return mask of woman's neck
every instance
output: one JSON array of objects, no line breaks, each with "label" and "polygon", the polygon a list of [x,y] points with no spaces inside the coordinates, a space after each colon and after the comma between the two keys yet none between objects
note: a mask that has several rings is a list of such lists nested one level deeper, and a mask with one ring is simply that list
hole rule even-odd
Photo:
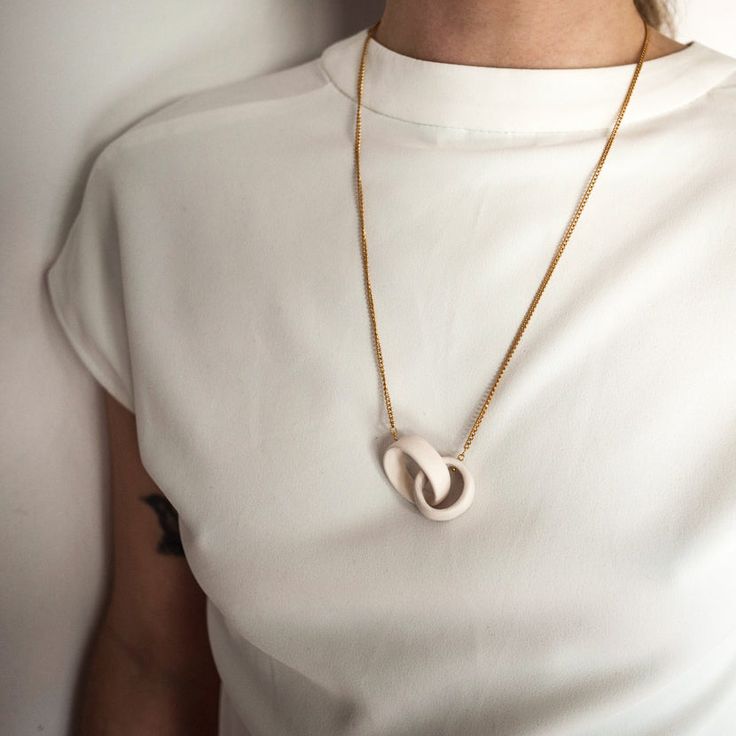
[{"label": "woman's neck", "polygon": [[[634,63],[639,59],[645,28],[632,0],[386,0],[385,9],[375,37],[378,42],[397,52],[420,59],[465,65],[530,68],[568,68],[597,67]],[[647,60],[680,50],[684,45],[651,28]]]}]

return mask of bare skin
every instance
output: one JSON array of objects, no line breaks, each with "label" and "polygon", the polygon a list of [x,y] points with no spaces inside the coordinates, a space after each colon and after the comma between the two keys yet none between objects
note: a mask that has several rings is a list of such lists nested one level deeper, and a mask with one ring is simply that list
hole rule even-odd
[{"label": "bare skin", "polygon": [[[573,68],[606,66],[633,63],[638,60],[643,40],[643,24],[632,0],[440,0],[387,0],[375,39],[385,46],[402,54],[425,60],[468,65],[531,68]],[[685,45],[651,28],[647,59],[653,59],[682,49]]]},{"label": "bare skin", "polygon": [[[180,552],[175,513],[145,469],[140,458],[134,415],[106,394],[106,406],[110,442],[114,559],[111,591],[102,622],[94,640],[81,691],[79,736],[214,736],[216,731],[218,680],[207,641],[204,597]],[[376,40],[393,50],[416,58],[460,64],[530,68],[591,67],[634,63],[638,58],[643,38],[643,24],[630,0],[387,0]],[[647,60],[681,50],[684,45],[652,29]]]},{"label": "bare skin", "polygon": [[207,736],[216,734],[219,683],[206,636],[205,597],[191,573],[180,548],[177,515],[145,469],[140,458],[134,415],[109,395],[104,394],[110,447],[113,538],[113,563],[109,598],[91,649],[82,683],[77,733],[81,736]]}]

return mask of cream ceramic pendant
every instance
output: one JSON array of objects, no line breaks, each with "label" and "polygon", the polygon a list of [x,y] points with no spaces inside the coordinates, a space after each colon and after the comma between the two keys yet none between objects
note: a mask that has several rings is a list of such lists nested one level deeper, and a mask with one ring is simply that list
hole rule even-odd
[{"label": "cream ceramic pendant", "polygon": [[[383,457],[384,470],[393,487],[407,500],[413,503],[426,518],[437,521],[446,521],[457,517],[469,508],[473,500],[475,488],[474,480],[463,462],[454,457],[440,455],[429,442],[417,435],[409,435],[401,437],[389,446]],[[449,467],[454,467],[460,474],[462,485],[460,492],[450,503],[443,504],[450,492],[452,475]],[[420,468],[413,478],[406,463],[411,460]]]},{"label": "cream ceramic pendant", "polygon": [[[464,458],[486,413],[498,385],[581,215],[584,207],[597,180],[619,128],[646,56],[649,40],[649,26],[643,16],[644,37],[639,57],[623,102],[594,171],[539,286],[509,347],[493,382],[474,421],[458,458],[441,456],[427,441],[416,435],[403,436],[395,440],[386,451],[383,458],[383,467],[393,487],[406,499],[413,503],[426,518],[443,522],[457,517],[469,508],[473,500],[475,489],[473,478],[460,458]],[[369,268],[361,162],[362,101],[368,45],[380,23],[380,19],[369,30],[364,41],[357,78],[357,99],[354,136],[355,175],[361,239],[361,255],[365,288],[375,350],[392,437],[398,437],[384,366],[383,353],[380,342]],[[462,487],[459,493],[449,498],[452,474],[448,468],[453,468],[460,476]],[[413,478],[406,464],[411,460],[419,468]]]}]

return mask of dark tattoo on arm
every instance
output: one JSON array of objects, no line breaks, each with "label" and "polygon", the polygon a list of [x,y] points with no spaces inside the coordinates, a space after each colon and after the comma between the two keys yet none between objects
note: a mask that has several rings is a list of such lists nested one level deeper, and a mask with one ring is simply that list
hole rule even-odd
[{"label": "dark tattoo on arm", "polygon": [[162,554],[184,556],[179,530],[179,520],[177,511],[162,494],[151,494],[146,496],[142,496],[141,500],[152,508],[158,517],[158,521],[163,533],[157,544],[157,551]]}]

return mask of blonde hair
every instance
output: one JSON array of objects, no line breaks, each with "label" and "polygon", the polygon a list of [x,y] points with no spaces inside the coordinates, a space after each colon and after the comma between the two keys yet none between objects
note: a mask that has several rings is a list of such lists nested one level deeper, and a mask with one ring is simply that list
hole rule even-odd
[{"label": "blonde hair", "polygon": [[672,10],[669,4],[668,0],[634,0],[634,4],[640,14],[648,24],[658,30],[672,32],[674,29],[674,23]]}]

